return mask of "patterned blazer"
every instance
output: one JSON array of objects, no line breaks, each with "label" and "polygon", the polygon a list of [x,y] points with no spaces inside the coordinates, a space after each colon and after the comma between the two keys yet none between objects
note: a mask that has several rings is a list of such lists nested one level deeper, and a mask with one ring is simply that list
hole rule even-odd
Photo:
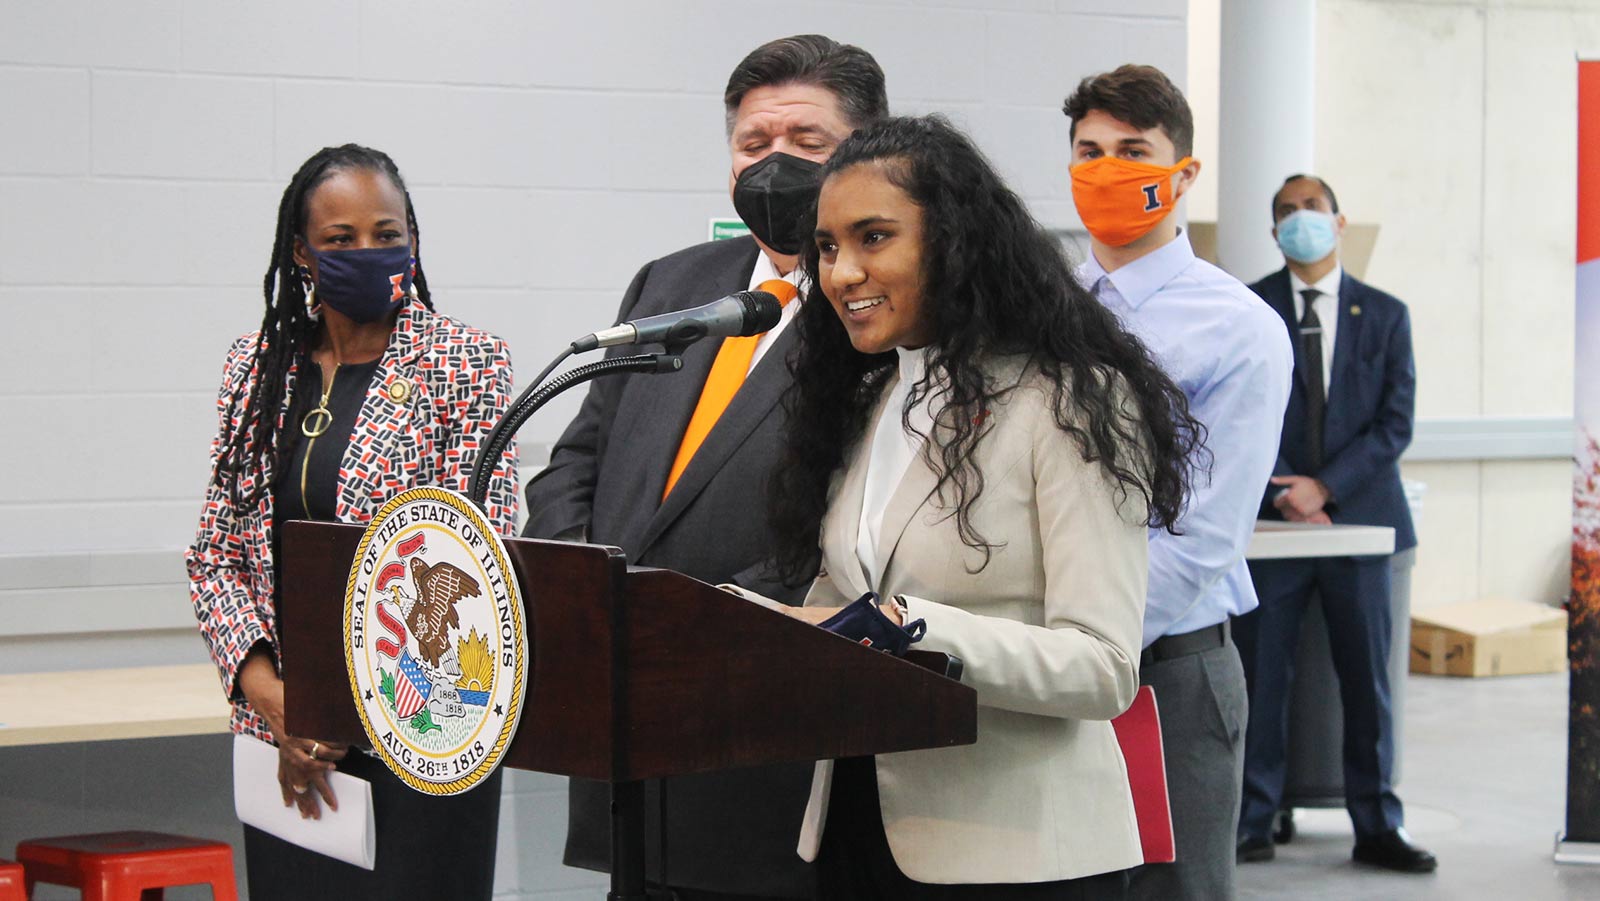
[{"label": "patterned blazer", "polygon": [[[509,406],[513,372],[506,343],[499,338],[433,312],[415,300],[402,310],[361,409],[339,471],[336,513],[339,522],[365,524],[392,495],[414,486],[434,486],[466,493],[479,447]],[[277,654],[279,637],[274,599],[275,575],[272,557],[273,499],[270,489],[251,509],[238,509],[214,479],[208,484],[196,538],[185,554],[194,610],[225,690],[233,703],[232,730],[271,740],[266,720],[249,707],[235,681],[239,667],[254,644],[266,640]],[[242,423],[241,409],[257,376],[255,355],[256,332],[240,337],[230,348],[218,397],[219,429],[212,445],[213,467],[228,436]],[[488,519],[505,536],[514,534],[518,497],[514,443],[499,461],[488,491]],[[242,475],[241,494],[275,478],[271,469]],[[286,379],[292,393],[296,373],[291,369]],[[290,394],[286,394],[279,422],[287,412]],[[398,383],[410,384],[409,390],[392,388]]]}]

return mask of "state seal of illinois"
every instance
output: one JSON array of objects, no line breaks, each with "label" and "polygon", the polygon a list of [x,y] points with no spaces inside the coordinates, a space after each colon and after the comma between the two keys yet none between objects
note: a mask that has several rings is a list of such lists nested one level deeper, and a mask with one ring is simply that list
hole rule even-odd
[{"label": "state seal of illinois", "polygon": [[415,487],[390,499],[367,526],[352,564],[345,595],[344,648],[351,687],[371,749],[408,785],[427,794],[448,795],[466,791],[491,774],[500,763],[516,729],[523,706],[528,657],[524,608],[502,542],[471,500],[453,491]]}]

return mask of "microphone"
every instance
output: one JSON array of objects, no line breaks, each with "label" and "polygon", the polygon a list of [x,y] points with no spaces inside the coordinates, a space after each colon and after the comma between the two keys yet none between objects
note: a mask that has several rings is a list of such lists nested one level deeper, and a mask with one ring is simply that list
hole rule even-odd
[{"label": "microphone", "polygon": [[570,344],[574,352],[583,352],[616,345],[660,343],[680,347],[707,337],[753,336],[768,331],[780,321],[782,308],[777,298],[769,292],[753,290],[737,292],[702,306],[629,321],[582,337]]}]

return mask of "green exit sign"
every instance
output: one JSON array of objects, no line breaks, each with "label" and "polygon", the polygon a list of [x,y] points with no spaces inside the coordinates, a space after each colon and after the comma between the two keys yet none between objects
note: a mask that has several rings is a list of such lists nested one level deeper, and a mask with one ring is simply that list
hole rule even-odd
[{"label": "green exit sign", "polygon": [[742,237],[750,233],[749,229],[742,220],[735,218],[710,218],[709,223],[709,240],[716,241]]}]

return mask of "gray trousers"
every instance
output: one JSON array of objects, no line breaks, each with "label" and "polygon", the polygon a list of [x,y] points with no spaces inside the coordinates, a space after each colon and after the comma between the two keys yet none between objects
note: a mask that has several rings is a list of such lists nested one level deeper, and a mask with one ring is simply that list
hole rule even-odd
[{"label": "gray trousers", "polygon": [[1141,665],[1141,684],[1153,686],[1158,706],[1176,848],[1175,863],[1143,865],[1132,870],[1129,898],[1138,901],[1224,901],[1235,897],[1235,858],[1248,702],[1244,675],[1238,652],[1230,640],[1227,644],[1200,653]]}]

